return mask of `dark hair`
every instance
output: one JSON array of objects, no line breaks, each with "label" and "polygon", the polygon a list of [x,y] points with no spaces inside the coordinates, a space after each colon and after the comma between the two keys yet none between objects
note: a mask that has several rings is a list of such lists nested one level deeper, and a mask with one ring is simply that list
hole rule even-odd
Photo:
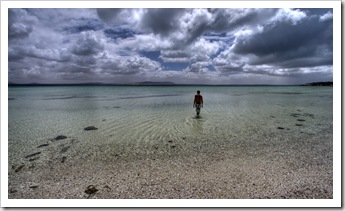
[{"label": "dark hair", "polygon": [[200,92],[198,89],[197,91],[198,95]]}]

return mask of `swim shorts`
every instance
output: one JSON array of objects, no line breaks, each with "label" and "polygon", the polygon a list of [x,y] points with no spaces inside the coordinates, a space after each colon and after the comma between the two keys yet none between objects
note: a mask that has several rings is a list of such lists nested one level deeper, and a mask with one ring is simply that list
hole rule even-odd
[{"label": "swim shorts", "polygon": [[195,105],[197,114],[199,114],[201,109],[201,104],[197,104]]}]

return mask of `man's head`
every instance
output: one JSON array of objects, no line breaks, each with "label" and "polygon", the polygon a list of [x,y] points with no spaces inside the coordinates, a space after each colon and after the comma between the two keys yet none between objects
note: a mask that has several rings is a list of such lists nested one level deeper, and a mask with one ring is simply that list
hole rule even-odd
[{"label": "man's head", "polygon": [[197,94],[200,94],[200,92],[201,91],[197,90]]}]

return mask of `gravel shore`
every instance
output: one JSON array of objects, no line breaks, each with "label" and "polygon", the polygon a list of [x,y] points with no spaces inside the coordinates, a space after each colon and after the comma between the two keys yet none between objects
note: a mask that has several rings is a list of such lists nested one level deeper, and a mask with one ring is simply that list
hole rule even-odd
[{"label": "gravel shore", "polygon": [[268,138],[262,141],[258,140],[236,141],[236,136],[229,140],[192,140],[184,137],[179,140],[156,142],[139,146],[120,144],[99,144],[68,137],[64,139],[33,147],[32,153],[23,154],[21,159],[9,162],[9,181],[8,190],[10,199],[161,199],[287,199],[303,199],[307,198],[326,199],[333,198],[333,143],[332,128],[316,134],[302,134],[299,139],[285,135],[278,137],[279,141]]}]

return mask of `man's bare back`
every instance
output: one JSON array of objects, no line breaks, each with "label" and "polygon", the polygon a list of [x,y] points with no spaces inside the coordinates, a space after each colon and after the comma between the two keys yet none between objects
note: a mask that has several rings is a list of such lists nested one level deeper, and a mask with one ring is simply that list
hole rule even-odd
[{"label": "man's bare back", "polygon": [[197,107],[196,108],[197,115],[199,115],[201,107],[203,107],[203,98],[201,94],[200,96],[200,92],[198,89],[197,94],[198,95],[195,95],[193,106],[193,107]]}]

